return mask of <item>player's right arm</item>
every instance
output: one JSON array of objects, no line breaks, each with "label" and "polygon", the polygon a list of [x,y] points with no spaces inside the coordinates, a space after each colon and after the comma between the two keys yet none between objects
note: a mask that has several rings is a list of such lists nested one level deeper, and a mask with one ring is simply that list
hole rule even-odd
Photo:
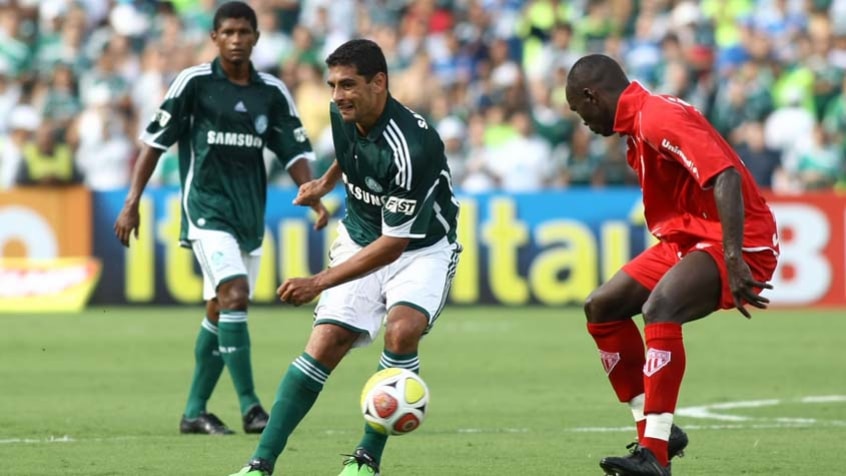
[{"label": "player's right arm", "polygon": [[157,164],[160,157],[164,151],[148,145],[144,145],[133,170],[131,180],[130,188],[121,211],[114,225],[114,230],[117,237],[122,244],[128,247],[130,235],[134,232],[136,239],[138,235],[140,198]]},{"label": "player's right arm", "polygon": [[193,97],[197,77],[210,73],[210,64],[204,64],[183,70],[171,84],[159,109],[149,123],[140,138],[144,145],[132,173],[130,188],[121,211],[114,225],[114,230],[117,237],[124,246],[129,246],[129,239],[132,234],[138,235],[139,217],[138,210],[141,196],[155,168],[162,153],[175,143],[188,131],[191,121]]}]

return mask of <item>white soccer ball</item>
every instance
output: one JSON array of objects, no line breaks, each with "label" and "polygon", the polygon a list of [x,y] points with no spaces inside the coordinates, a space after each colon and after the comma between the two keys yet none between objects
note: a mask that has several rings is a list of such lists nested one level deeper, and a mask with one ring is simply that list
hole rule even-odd
[{"label": "white soccer ball", "polygon": [[401,435],[409,433],[418,428],[425,418],[429,401],[429,391],[425,382],[415,373],[405,369],[395,368],[387,368],[376,373],[367,381],[362,391],[360,402],[363,415],[368,425],[380,433],[388,435]]}]

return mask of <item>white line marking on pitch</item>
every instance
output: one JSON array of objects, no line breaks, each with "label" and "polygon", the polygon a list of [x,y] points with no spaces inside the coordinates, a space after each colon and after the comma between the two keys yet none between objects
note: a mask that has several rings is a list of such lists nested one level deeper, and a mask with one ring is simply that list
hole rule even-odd
[{"label": "white line marking on pitch", "polygon": [[[717,410],[727,410],[773,406],[788,403],[801,403],[805,404],[846,402],[846,395],[831,395],[827,396],[809,396],[796,399],[771,399],[727,402],[679,408],[675,411],[677,416],[723,421],[732,423],[704,425],[686,424],[685,429],[697,430],[752,429],[773,429],[804,428],[816,425],[846,427],[846,420],[821,420],[810,418],[791,418],[787,417],[765,418],[757,418],[746,416],[718,413]],[[88,438],[78,439],[65,435],[60,437],[52,436],[40,439],[32,438],[0,438],[0,444],[69,443],[83,441],[106,441],[127,440],[158,437],[121,436],[105,438]],[[532,429],[524,428],[463,428],[455,431],[459,433],[468,434],[505,433],[531,433]],[[565,428],[565,432],[631,432],[635,429],[632,425],[618,427],[587,427]],[[350,433],[348,430],[331,429],[324,432],[327,434]]]},{"label": "white line marking on pitch", "polygon": [[23,438],[16,438],[0,439],[0,444],[23,443],[64,443],[77,441],[67,435],[61,437],[57,437],[51,436],[47,438],[43,439]]},{"label": "white line marking on pitch", "polygon": [[[794,400],[774,399],[727,402],[680,408],[676,410],[676,415],[685,417],[737,422],[767,420],[762,418],[722,413],[718,410],[728,410],[748,408],[757,408],[780,405],[786,403],[802,403],[806,404],[821,403],[846,402],[846,396],[840,395],[832,395],[830,396],[809,396]],[[793,418],[781,417],[773,420],[785,423],[806,423],[811,424],[816,423],[817,419],[801,418]]]}]

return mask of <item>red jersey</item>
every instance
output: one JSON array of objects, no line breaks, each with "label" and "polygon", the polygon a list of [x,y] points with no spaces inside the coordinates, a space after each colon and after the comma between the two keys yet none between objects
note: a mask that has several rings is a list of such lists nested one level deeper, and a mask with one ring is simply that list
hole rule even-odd
[{"label": "red jersey", "polygon": [[734,167],[740,175],[745,218],[744,225],[743,251],[771,250],[778,254],[778,242],[776,224],[771,211],[758,190],[753,178],[732,148],[694,107],[675,97],[652,94],[636,82],[632,82],[620,96],[615,117],[614,131],[627,136],[627,162],[637,172],[642,190],[646,222],[651,233],[660,240],[682,243],[701,240],[722,241],[722,228],[712,188],[712,179],[727,168]]}]

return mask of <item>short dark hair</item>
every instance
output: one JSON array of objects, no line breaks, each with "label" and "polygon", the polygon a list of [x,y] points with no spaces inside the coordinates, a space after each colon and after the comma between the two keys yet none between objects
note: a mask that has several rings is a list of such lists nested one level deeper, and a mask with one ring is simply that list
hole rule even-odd
[{"label": "short dark hair", "polygon": [[573,87],[581,87],[587,85],[604,89],[611,87],[625,87],[628,83],[628,78],[619,63],[610,57],[602,54],[590,54],[579,59],[572,67],[568,75],[568,83],[571,83]]},{"label": "short dark hair", "polygon": [[328,67],[341,66],[354,66],[358,74],[365,77],[368,82],[378,73],[384,73],[386,77],[386,85],[388,75],[386,59],[379,45],[370,40],[364,39],[353,39],[341,45],[330,54],[325,61]]},{"label": "short dark hair", "polygon": [[255,32],[258,30],[257,25],[257,19],[256,14],[252,7],[245,3],[240,1],[230,1],[220,6],[215,13],[213,21],[213,27],[215,31],[219,29],[223,21],[227,19],[246,19],[250,24]]}]

